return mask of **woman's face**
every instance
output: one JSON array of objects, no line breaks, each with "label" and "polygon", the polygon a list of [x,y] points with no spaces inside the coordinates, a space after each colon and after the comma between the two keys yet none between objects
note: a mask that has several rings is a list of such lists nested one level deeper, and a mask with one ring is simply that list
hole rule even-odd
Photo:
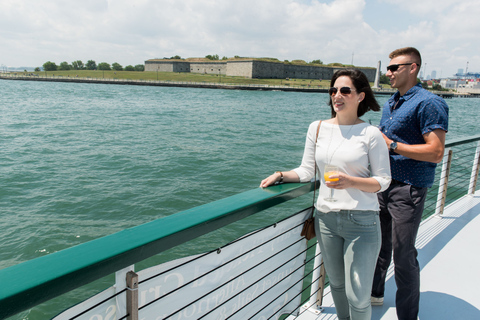
[{"label": "woman's face", "polygon": [[[356,90],[349,76],[340,76],[335,82],[333,87],[337,89],[335,94],[331,95],[333,110],[339,115],[356,116],[359,104],[363,99],[365,94],[363,92],[359,93]],[[350,88],[351,93],[343,93],[342,95],[341,88]]]}]

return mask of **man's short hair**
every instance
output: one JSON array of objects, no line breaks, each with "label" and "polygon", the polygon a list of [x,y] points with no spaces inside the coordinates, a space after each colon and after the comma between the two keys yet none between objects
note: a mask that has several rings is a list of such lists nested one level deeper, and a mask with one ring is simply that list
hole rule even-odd
[{"label": "man's short hair", "polygon": [[420,67],[422,62],[420,53],[416,48],[410,47],[407,47],[403,48],[397,49],[390,53],[389,58],[392,59],[396,57],[401,56],[407,55],[412,57],[415,63]]}]

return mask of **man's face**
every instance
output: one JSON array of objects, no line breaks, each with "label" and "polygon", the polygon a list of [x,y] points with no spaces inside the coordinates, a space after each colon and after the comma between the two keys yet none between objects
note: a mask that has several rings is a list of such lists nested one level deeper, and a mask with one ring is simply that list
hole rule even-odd
[{"label": "man's face", "polygon": [[395,66],[396,70],[395,71],[391,70],[387,70],[386,76],[390,79],[390,81],[392,88],[401,88],[405,86],[408,86],[409,80],[412,75],[412,69],[414,62],[411,56],[398,56],[390,60],[389,67]]}]

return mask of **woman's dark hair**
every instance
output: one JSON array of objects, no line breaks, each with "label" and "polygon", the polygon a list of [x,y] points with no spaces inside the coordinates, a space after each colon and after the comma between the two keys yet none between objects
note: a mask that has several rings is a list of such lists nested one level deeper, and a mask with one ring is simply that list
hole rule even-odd
[{"label": "woman's dark hair", "polygon": [[[374,94],[370,86],[370,84],[365,74],[361,71],[357,69],[341,69],[335,72],[331,80],[330,87],[333,87],[337,78],[342,76],[346,76],[350,78],[354,86],[357,93],[363,92],[365,93],[365,97],[360,103],[358,108],[357,115],[359,117],[363,116],[366,112],[370,110],[375,111],[380,111],[380,107],[374,96]],[[329,99],[329,105],[331,109],[332,118],[336,116],[336,112],[334,110],[331,97]]]}]

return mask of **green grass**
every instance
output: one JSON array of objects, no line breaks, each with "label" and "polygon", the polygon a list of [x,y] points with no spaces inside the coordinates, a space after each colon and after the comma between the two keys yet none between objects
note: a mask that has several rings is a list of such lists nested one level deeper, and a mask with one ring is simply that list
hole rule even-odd
[{"label": "green grass", "polygon": [[224,83],[239,84],[258,84],[273,85],[310,86],[320,86],[325,88],[329,88],[329,80],[297,79],[253,79],[244,77],[206,74],[186,73],[162,72],[146,72],[124,71],[111,71],[89,70],[72,70],[68,71],[56,71],[26,72],[28,73],[20,72],[15,73],[19,76],[33,74],[44,77],[72,77],[93,78],[116,79],[143,80],[181,81],[186,82]]}]

